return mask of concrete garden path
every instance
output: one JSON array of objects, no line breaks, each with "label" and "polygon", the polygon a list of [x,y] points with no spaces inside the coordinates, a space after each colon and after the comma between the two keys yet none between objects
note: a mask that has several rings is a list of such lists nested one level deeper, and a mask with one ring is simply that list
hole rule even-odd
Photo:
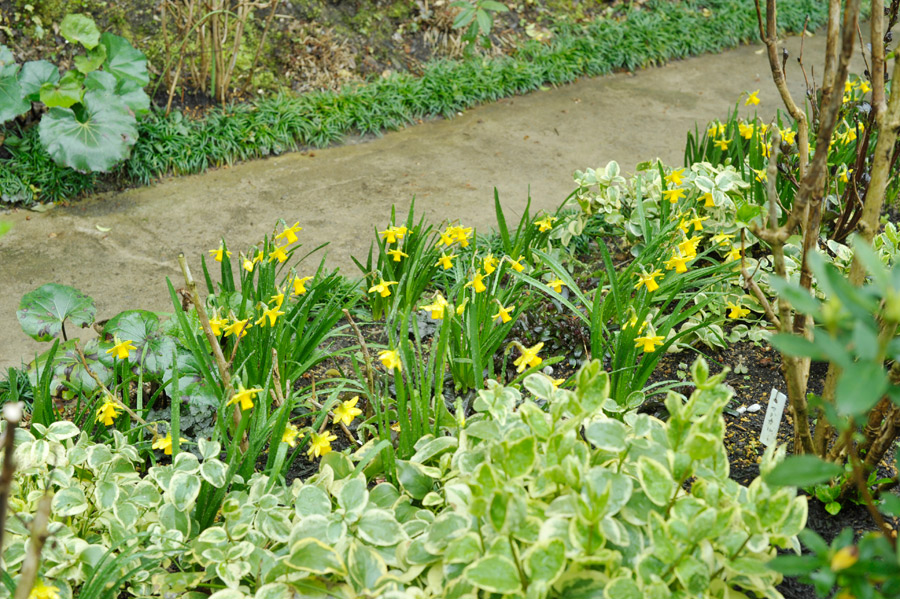
[{"label": "concrete garden path", "polygon": [[[232,249],[247,247],[272,230],[278,217],[304,226],[301,237],[308,249],[328,241],[328,264],[356,277],[350,255],[364,256],[373,237],[373,227],[387,223],[392,203],[404,215],[412,198],[431,220],[455,219],[484,231],[494,225],[493,189],[496,185],[510,221],[522,212],[530,185],[534,208],[552,210],[572,191],[572,170],[601,166],[614,159],[628,172],[640,161],[658,157],[668,164],[681,165],[686,131],[728,113],[741,93],[761,88],[759,113],[767,119],[782,106],[770,77],[766,56],[759,44],[637,72],[601,77],[480,106],[450,120],[434,120],[373,139],[351,141],[345,145],[244,163],[199,175],[167,179],[150,187],[97,196],[41,214],[23,210],[0,216],[14,225],[0,241],[0,369],[21,364],[49,346],[31,341],[19,328],[15,313],[22,295],[49,281],[74,286],[96,299],[97,319],[107,319],[128,308],[172,311],[165,280],[169,276],[178,287],[181,275],[175,257],[183,251],[199,276],[199,257],[225,236]],[[802,76],[794,59],[799,53],[800,38],[785,42],[791,54],[787,74],[798,99],[802,97]],[[804,62],[821,71],[824,37],[816,36],[805,39]],[[862,59],[853,72],[863,71]]]}]

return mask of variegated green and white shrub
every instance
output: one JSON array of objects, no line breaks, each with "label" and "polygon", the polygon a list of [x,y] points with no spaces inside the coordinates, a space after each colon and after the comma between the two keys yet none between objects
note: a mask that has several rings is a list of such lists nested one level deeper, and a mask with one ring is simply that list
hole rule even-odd
[{"label": "variegated green and white shrub", "polygon": [[[793,489],[769,487],[759,478],[746,488],[729,479],[721,411],[730,398],[721,375],[709,378],[704,361],[693,365],[696,390],[689,399],[671,393],[665,403],[672,417],[666,422],[621,408],[609,398],[609,380],[595,360],[579,371],[575,391],[556,389],[544,374],[526,377],[527,398],[514,388],[491,384],[475,399],[474,412],[456,437],[422,437],[411,460],[398,462],[398,484],[367,479],[355,462],[371,449],[366,446],[350,457],[332,453],[314,477],[286,486],[259,474],[233,485],[214,524],[200,532],[192,515],[200,485],[224,480],[215,446],[203,446],[203,460],[181,452],[173,465],[155,466],[144,477],[135,472],[136,451],[118,434],[112,447],[87,442],[73,427],[61,422],[39,432],[41,440],[24,433],[16,453],[23,467],[16,475],[12,507],[27,523],[44,488],[54,490],[53,547],[49,548],[39,576],[60,588],[62,597],[77,597],[108,549],[121,556],[117,569],[129,574],[123,588],[135,596],[231,599],[261,599],[382,597],[400,599],[501,597],[742,598],[752,593],[776,599],[780,575],[765,567],[777,547],[799,548],[796,536],[806,522],[806,500]],[[13,524],[5,567],[16,577],[27,531]],[[764,473],[782,456],[771,450],[762,461]]]}]

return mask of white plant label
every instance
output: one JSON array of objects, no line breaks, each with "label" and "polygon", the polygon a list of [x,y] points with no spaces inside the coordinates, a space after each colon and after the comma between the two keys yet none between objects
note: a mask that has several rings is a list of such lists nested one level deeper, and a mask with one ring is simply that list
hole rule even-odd
[{"label": "white plant label", "polygon": [[779,429],[787,399],[786,395],[773,388],[771,392],[764,420],[760,434],[760,441],[764,446],[769,446],[775,443],[777,439],[777,434]]}]

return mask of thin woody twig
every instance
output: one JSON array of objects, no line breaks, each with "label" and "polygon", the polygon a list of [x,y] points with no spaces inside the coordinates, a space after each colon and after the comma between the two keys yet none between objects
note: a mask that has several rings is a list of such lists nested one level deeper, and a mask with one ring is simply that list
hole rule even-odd
[{"label": "thin woody twig", "polygon": [[7,424],[3,438],[3,463],[0,472],[0,555],[3,555],[3,538],[5,529],[9,498],[15,467],[14,457],[15,441],[15,432],[22,418],[22,403],[8,403],[3,406],[2,415]]},{"label": "thin woody twig", "polygon": [[20,569],[14,599],[28,599],[36,580],[40,564],[41,553],[46,540],[49,536],[48,525],[51,507],[52,497],[51,493],[46,493],[39,500],[37,510],[31,523],[31,534],[25,558]]}]

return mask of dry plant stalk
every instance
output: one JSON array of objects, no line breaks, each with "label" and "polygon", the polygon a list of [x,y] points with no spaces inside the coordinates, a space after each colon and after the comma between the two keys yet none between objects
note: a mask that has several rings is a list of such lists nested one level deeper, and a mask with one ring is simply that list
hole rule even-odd
[{"label": "dry plant stalk", "polygon": [[[245,0],[164,0],[160,7],[161,15],[160,19],[165,47],[166,64],[164,70],[164,76],[168,92],[166,115],[170,111],[175,92],[186,68],[191,84],[212,96],[220,103],[227,102],[231,89],[238,57],[244,40],[244,35],[253,18],[255,11],[266,7],[270,9],[264,28],[256,45],[253,61],[240,92],[245,92],[250,84],[276,12],[281,0],[272,0],[268,2]],[[168,35],[170,22],[177,49],[174,53]],[[170,70],[176,55],[178,59],[173,76]]]}]

